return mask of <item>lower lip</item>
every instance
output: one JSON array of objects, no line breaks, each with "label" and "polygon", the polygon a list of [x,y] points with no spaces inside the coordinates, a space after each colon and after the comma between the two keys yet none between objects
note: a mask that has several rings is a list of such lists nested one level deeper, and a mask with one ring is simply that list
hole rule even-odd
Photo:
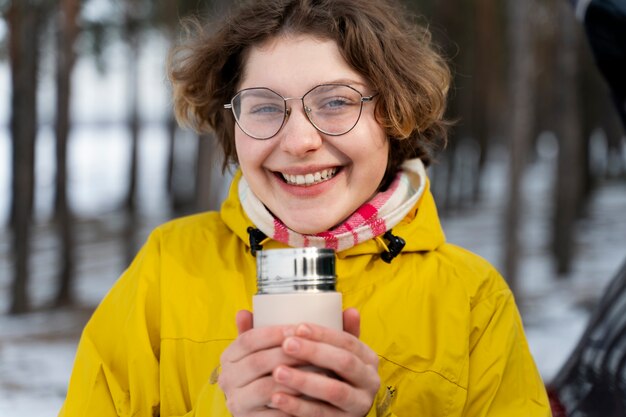
[{"label": "lower lip", "polygon": [[278,182],[280,187],[286,192],[295,196],[300,197],[308,198],[317,196],[327,191],[331,187],[332,187],[338,176],[340,176],[343,172],[343,170],[339,170],[331,179],[315,184],[307,186],[287,184],[287,183],[276,175],[274,175],[275,180]]}]

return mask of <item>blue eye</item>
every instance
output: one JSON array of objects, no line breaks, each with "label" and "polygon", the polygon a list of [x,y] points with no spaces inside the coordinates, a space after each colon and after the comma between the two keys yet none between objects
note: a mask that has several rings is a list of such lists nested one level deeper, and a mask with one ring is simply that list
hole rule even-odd
[{"label": "blue eye", "polygon": [[326,103],[326,106],[331,108],[335,108],[344,107],[348,105],[349,104],[347,100],[339,98],[337,98],[332,100],[331,100]]},{"label": "blue eye", "polygon": [[284,109],[281,107],[275,105],[267,104],[268,105],[263,104],[261,105],[257,105],[252,108],[251,108],[249,113],[255,115],[271,115],[279,113],[281,114],[284,113]]},{"label": "blue eye", "polygon": [[347,111],[351,111],[355,103],[354,100],[350,100],[349,98],[337,96],[325,98],[319,101],[318,105],[315,106],[319,112],[325,112],[331,114],[335,114],[339,113],[342,114]]}]

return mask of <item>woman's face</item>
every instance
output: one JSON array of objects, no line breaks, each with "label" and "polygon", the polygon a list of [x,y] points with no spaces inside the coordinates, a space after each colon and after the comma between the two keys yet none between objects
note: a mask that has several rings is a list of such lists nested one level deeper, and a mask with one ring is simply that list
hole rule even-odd
[{"label": "woman's face", "polygon": [[[384,175],[388,157],[388,141],[383,129],[374,118],[374,103],[364,103],[359,121],[352,130],[342,136],[331,136],[320,132],[306,119],[301,100],[288,100],[287,105],[292,111],[279,133],[267,140],[253,139],[235,125],[235,141],[238,158],[243,174],[255,194],[273,214],[292,230],[305,234],[314,234],[328,230],[340,223],[375,194]],[[350,67],[341,55],[335,42],[303,35],[299,36],[281,36],[249,51],[240,88],[266,87],[285,97],[300,97],[319,84],[338,83],[350,85],[366,97],[375,93],[360,74]]]}]

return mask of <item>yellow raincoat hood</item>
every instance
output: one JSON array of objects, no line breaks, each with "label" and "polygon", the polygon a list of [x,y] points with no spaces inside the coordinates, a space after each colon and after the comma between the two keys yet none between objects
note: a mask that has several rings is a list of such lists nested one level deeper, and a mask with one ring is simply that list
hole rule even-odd
[{"label": "yellow raincoat hood", "polygon": [[[550,415],[545,389],[528,350],[522,325],[512,294],[500,276],[486,261],[445,241],[429,186],[407,216],[392,231],[407,241],[402,253],[389,264],[380,261],[381,243],[372,239],[337,254],[338,290],[342,292],[344,308],[355,307],[361,312],[361,339],[380,356],[381,389],[369,416],[481,416],[522,417]],[[215,382],[221,352],[236,338],[235,313],[241,309],[251,309],[251,298],[256,290],[254,257],[250,254],[247,227],[254,226],[246,216],[237,197],[237,177],[220,213],[205,213],[172,221],[155,230],[137,257],[102,302],[85,329],[80,342],[67,398],[60,416],[229,416],[223,394]],[[285,246],[272,240],[264,248]]]}]

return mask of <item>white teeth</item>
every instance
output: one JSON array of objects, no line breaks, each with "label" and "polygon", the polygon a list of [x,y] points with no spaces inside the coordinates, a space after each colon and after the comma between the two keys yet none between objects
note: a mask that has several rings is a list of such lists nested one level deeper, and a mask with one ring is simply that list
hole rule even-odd
[{"label": "white teeth", "polygon": [[312,185],[331,179],[337,173],[337,168],[332,168],[304,175],[300,175],[282,174],[283,178],[288,184],[295,185],[303,185],[307,186]]}]

